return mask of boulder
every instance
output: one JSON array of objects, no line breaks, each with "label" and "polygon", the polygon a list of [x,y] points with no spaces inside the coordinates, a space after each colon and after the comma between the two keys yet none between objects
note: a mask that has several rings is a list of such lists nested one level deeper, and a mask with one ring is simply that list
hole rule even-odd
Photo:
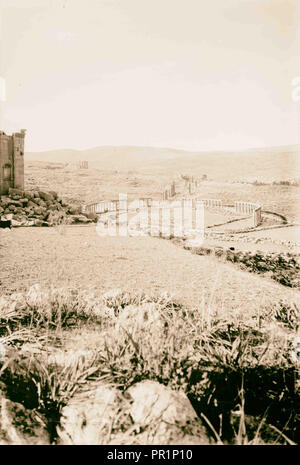
[{"label": "boulder", "polygon": [[35,207],[37,204],[31,200],[29,200],[27,204],[27,208],[31,207]]},{"label": "boulder", "polygon": [[[40,227],[45,225],[44,223],[45,223],[42,219],[36,218],[38,219],[34,219],[33,224],[35,226]],[[49,224],[45,224],[47,225]]]},{"label": "boulder", "polygon": [[89,223],[93,220],[91,220],[85,216],[83,215],[71,215],[72,221],[74,223]]},{"label": "boulder", "polygon": [[97,214],[93,213],[87,213],[85,216],[94,222],[97,222],[98,221],[98,217]]},{"label": "boulder", "polygon": [[50,211],[47,217],[47,215],[44,217],[46,218],[49,225],[51,226],[60,224],[66,220],[66,216],[65,216],[64,212],[52,211]]},{"label": "boulder", "polygon": [[22,223],[23,221],[24,223],[27,222],[27,217],[25,215],[19,214],[14,214],[13,217],[13,219]]},{"label": "boulder", "polygon": [[68,212],[73,215],[77,215],[81,213],[81,207],[79,206],[74,205],[70,205],[68,208]]},{"label": "boulder", "polygon": [[50,193],[55,200],[58,198],[57,192],[53,191],[49,191],[49,195]]},{"label": "boulder", "polygon": [[12,219],[11,222],[12,226],[15,227],[19,227],[23,225],[21,221],[16,219]]},{"label": "boulder", "polygon": [[139,425],[142,429],[147,428],[153,432],[145,436],[145,443],[160,444],[181,444],[184,438],[184,428],[194,425],[194,431],[197,430],[196,436],[192,430],[188,433],[190,445],[191,436],[194,438],[193,443],[198,444],[210,444],[211,441],[202,423],[198,418],[196,413],[186,395],[180,391],[174,391],[167,387],[155,381],[146,380],[138,383],[130,387],[127,391],[133,402],[130,408],[130,414],[135,424]]},{"label": "boulder", "polygon": [[51,211],[57,211],[58,209],[57,205],[56,204],[52,204],[48,207],[47,208],[48,212]]},{"label": "boulder", "polygon": [[60,444],[67,445],[93,445],[102,444],[109,432],[111,424],[117,413],[118,409],[118,405],[116,401],[116,389],[105,385],[101,385],[94,389],[76,394],[62,410],[60,425],[57,429],[58,435],[60,439]]},{"label": "boulder", "polygon": [[21,404],[7,399],[1,391],[0,394],[0,444],[5,445],[49,445],[50,441],[46,426],[46,420],[37,412],[35,410],[27,409]]},{"label": "boulder", "polygon": [[20,201],[16,200],[9,199],[9,202],[8,200],[7,205],[13,205],[17,207],[22,207],[22,203]]},{"label": "boulder", "polygon": [[6,206],[9,202],[11,199],[9,197],[5,196],[1,196],[1,205],[2,205]]},{"label": "boulder", "polygon": [[18,195],[22,197],[24,196],[24,191],[19,189],[13,188],[10,187],[9,190],[9,196]]},{"label": "boulder", "polygon": [[52,204],[55,205],[56,209],[59,210],[63,210],[63,208],[60,202],[58,201],[57,201],[54,203]]},{"label": "boulder", "polygon": [[127,392],[133,400],[133,403],[130,410],[134,422],[144,426],[148,425],[154,421],[164,421],[170,423],[175,423],[175,421],[185,423],[197,419],[197,415],[185,394],[180,391],[173,391],[169,388],[155,381],[146,380],[139,383],[135,384],[128,389]]},{"label": "boulder", "polygon": [[42,200],[47,201],[47,200],[53,202],[54,198],[53,195],[48,192],[47,194],[47,192],[39,191],[39,196]]},{"label": "boulder", "polygon": [[34,198],[33,201],[36,205],[41,206],[42,206],[42,204],[44,201],[42,199],[38,198]]},{"label": "boulder", "polygon": [[46,208],[45,208],[41,206],[36,206],[34,209],[35,214],[38,215],[42,215],[46,213]]},{"label": "boulder", "polygon": [[163,324],[161,314],[153,301],[148,303],[143,303],[139,305],[128,305],[123,308],[119,313],[115,323],[115,328],[119,330],[123,329],[130,333],[134,332],[138,327],[140,331],[158,331],[163,328]]},{"label": "boulder", "polygon": [[28,199],[29,200],[31,200],[33,196],[33,192],[29,192],[27,190],[24,194],[24,197]]}]

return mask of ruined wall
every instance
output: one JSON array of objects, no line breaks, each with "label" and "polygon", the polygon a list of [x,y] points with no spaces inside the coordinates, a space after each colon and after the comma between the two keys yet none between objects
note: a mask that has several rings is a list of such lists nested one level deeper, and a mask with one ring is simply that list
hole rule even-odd
[{"label": "ruined wall", "polygon": [[14,169],[14,173],[13,186],[12,187],[24,190],[24,144],[25,132],[20,131],[22,132],[13,134],[13,143]]},{"label": "ruined wall", "polygon": [[15,133],[11,136],[6,135],[4,132],[0,132],[0,195],[7,194],[9,187],[24,189],[24,146],[25,130],[21,130],[21,133]]},{"label": "ruined wall", "polygon": [[13,177],[13,144],[12,137],[8,136],[2,132],[0,132],[0,194],[6,194],[11,186],[12,181]]}]

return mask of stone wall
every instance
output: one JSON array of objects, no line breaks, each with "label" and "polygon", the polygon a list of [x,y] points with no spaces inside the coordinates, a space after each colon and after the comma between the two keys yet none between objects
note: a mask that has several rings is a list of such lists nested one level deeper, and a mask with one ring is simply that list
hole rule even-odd
[{"label": "stone wall", "polygon": [[25,130],[22,129],[20,133],[15,133],[11,136],[7,135],[3,132],[0,132],[0,195],[7,194],[10,187],[13,188],[24,189],[24,146]]}]

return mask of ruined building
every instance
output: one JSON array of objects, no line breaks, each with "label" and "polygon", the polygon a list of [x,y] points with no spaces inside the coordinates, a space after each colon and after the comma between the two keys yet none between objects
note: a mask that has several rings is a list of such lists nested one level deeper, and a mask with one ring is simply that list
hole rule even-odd
[{"label": "ruined building", "polygon": [[7,135],[2,131],[0,131],[0,195],[7,194],[10,187],[24,190],[24,140],[26,131],[23,128],[20,132],[11,134],[11,136]]}]

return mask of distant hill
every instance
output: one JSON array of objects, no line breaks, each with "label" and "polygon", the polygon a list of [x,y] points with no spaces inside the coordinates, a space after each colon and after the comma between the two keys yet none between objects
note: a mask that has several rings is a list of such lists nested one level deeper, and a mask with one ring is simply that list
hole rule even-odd
[{"label": "distant hill", "polygon": [[139,164],[148,163],[155,160],[155,161],[179,158],[183,156],[194,155],[194,153],[180,150],[165,148],[142,147],[134,146],[104,146],[81,150],[76,150],[68,149],[40,152],[26,152],[26,159],[30,161],[64,162],[71,162],[81,160],[87,160],[98,168],[104,167],[110,169],[116,167],[121,167],[127,169],[127,166],[134,167],[136,163]]},{"label": "distant hill", "polygon": [[81,150],[66,149],[41,152],[26,152],[26,161],[35,161],[69,163],[81,160],[87,160],[91,169],[113,170],[126,171],[131,170],[139,172],[155,172],[159,173],[167,171],[171,175],[184,172],[199,175],[205,174],[216,179],[232,179],[244,177],[258,177],[280,179],[300,177],[300,145],[251,149],[240,151],[225,152],[220,151],[208,152],[192,152],[170,148],[127,146],[104,146]]}]

